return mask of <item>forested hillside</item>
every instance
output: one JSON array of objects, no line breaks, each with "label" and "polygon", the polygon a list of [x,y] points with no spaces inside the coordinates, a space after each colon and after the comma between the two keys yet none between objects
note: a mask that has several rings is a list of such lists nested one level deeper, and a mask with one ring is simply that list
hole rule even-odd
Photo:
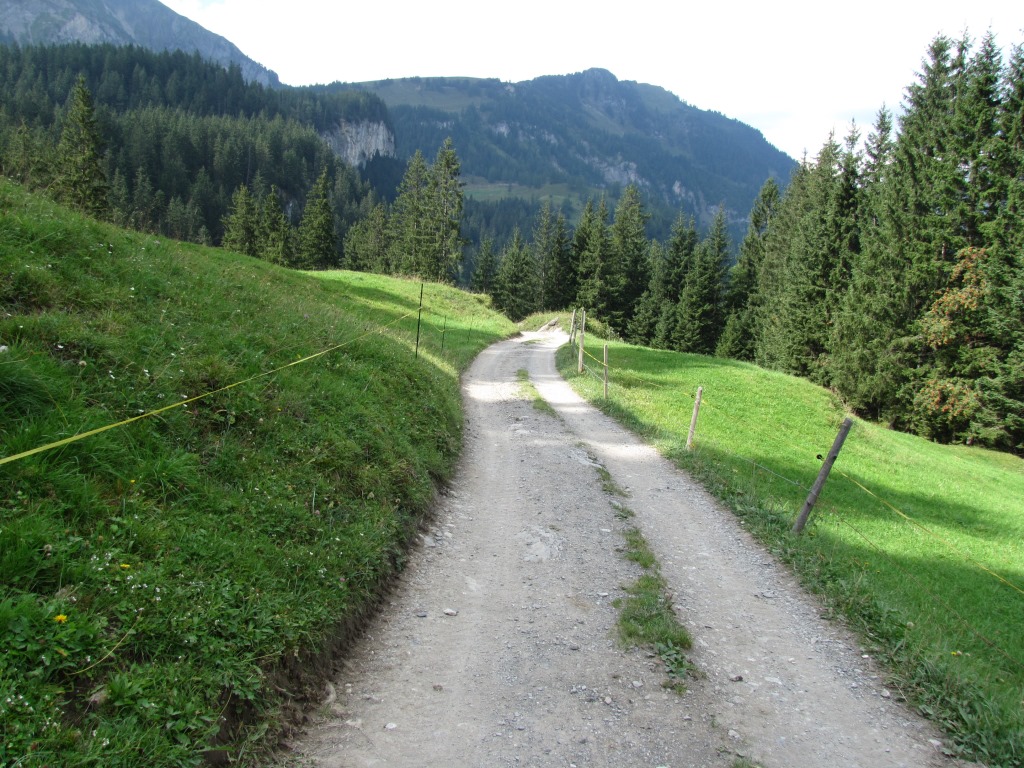
[{"label": "forested hillside", "polygon": [[[841,142],[832,137],[787,180],[737,162],[731,175],[747,184],[764,177],[735,265],[728,206],[694,214],[678,204],[664,237],[665,187],[674,172],[647,172],[666,151],[670,94],[594,72],[501,87],[511,101],[498,99],[492,81],[396,81],[381,87],[396,101],[427,100],[394,119],[413,135],[455,134],[473,113],[494,137],[487,150],[468,134],[465,148],[449,135],[439,138],[433,164],[417,149],[403,170],[391,161],[394,200],[384,200],[356,171],[340,162],[318,131],[344,119],[390,120],[381,97],[337,88],[270,91],[193,56],[108,47],[0,48],[0,171],[83,209],[128,226],[203,242],[221,242],[243,253],[302,268],[346,267],[467,284],[487,293],[513,318],[536,311],[583,305],[622,338],[664,348],[748,359],[831,386],[858,412],[938,440],[977,443],[1024,452],[1024,221],[1024,53],[1016,45],[1005,58],[990,36],[977,46],[939,36],[926,54],[919,80],[907,87],[905,110],[897,118],[884,106],[864,143],[855,130]],[[505,185],[485,208],[471,165],[492,158],[494,174],[510,156],[534,151],[537,177]],[[716,140],[684,125],[690,154],[712,164],[726,164]],[[627,161],[615,142],[644,124],[651,151],[644,163]],[[563,182],[528,200],[520,194],[553,162],[567,169]],[[574,154],[559,154],[563,138],[543,132],[543,114],[575,127]],[[523,102],[546,104],[529,125],[515,121]],[[588,188],[587,168],[604,180]]]},{"label": "forested hillside", "polygon": [[387,103],[394,122],[398,158],[410,157],[417,149],[428,153],[450,136],[460,153],[467,184],[467,231],[476,243],[491,235],[501,247],[509,240],[515,227],[525,230],[529,223],[518,205],[501,205],[501,201],[531,201],[528,216],[536,215],[537,201],[546,201],[575,222],[589,198],[606,195],[614,207],[624,187],[635,183],[643,192],[649,216],[649,235],[665,241],[679,212],[694,218],[700,228],[709,228],[720,205],[735,240],[742,236],[743,223],[761,184],[771,176],[784,183],[796,163],[767,142],[756,129],[717,113],[694,108],[658,86],[618,80],[607,70],[593,69],[567,76],[548,76],[513,84],[491,79],[455,78],[415,78],[325,86],[326,93],[355,88],[371,90]]},{"label": "forested hillside", "polygon": [[96,139],[109,192],[110,219],[119,224],[197,242],[219,243],[233,194],[244,184],[262,201],[271,193],[293,224],[298,222],[309,190],[324,171],[328,174],[337,227],[342,233],[372,201],[370,189],[354,170],[341,163],[321,135],[344,121],[388,122],[386,106],[370,93],[323,95],[304,89],[270,89],[244,81],[239,68],[226,69],[190,53],[155,53],[134,47],[74,45],[44,47],[0,46],[0,166],[5,174],[36,188],[50,187],[56,174],[57,146],[76,79],[81,75],[94,107]]},{"label": "forested hillside", "polygon": [[1024,53],[1018,44],[1005,59],[990,35],[977,46],[939,36],[929,48],[918,80],[906,88],[905,111],[897,120],[883,106],[862,150],[854,131],[841,143],[830,137],[814,160],[799,167],[784,195],[769,184],[762,193],[730,282],[726,306],[729,316],[718,352],[807,377],[836,390],[856,411],[934,439],[982,444],[1024,453]]},{"label": "forested hillside", "polygon": [[36,0],[30,3],[19,0],[0,0],[0,41],[30,45],[56,45],[69,43],[135,45],[154,51],[178,50],[197,54],[226,68],[237,66],[247,81],[273,86],[280,86],[278,75],[244,55],[233,43],[179,14],[157,0]]},{"label": "forested hillside", "polygon": [[1015,45],[1006,60],[990,35],[977,46],[939,36],[927,52],[919,80],[907,87],[905,110],[897,120],[884,106],[863,145],[856,129],[841,142],[830,136],[816,157],[798,167],[784,190],[770,177],[755,202],[737,263],[732,266],[728,230],[722,212],[702,235],[692,220],[680,215],[667,241],[647,240],[648,202],[634,184],[627,187],[612,212],[606,199],[591,199],[574,229],[558,210],[545,206],[530,228],[499,249],[485,242],[474,271],[473,287],[489,292],[512,317],[568,305],[585,307],[629,341],[661,348],[753,360],[766,367],[797,374],[834,389],[858,413],[936,440],[977,444],[1024,453],[1024,51]]}]

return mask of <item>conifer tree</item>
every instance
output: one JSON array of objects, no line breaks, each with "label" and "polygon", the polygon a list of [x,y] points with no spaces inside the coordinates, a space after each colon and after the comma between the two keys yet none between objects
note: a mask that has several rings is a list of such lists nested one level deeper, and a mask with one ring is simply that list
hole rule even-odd
[{"label": "conifer tree", "polygon": [[263,198],[259,211],[259,254],[262,258],[275,264],[286,265],[294,261],[292,228],[281,205],[277,188],[272,185]]},{"label": "conifer tree", "polygon": [[906,255],[902,211],[892,174],[895,148],[891,112],[882,106],[865,144],[865,156],[861,174],[863,190],[859,220],[859,250],[852,259],[848,287],[840,301],[830,333],[830,375],[832,384],[854,408],[877,417],[886,413],[905,378],[904,344],[900,340],[905,333],[906,321],[901,319],[902,274],[906,267]]},{"label": "conifer tree", "polygon": [[779,216],[768,233],[756,321],[755,360],[764,365],[811,378],[819,383],[828,384],[831,307],[846,290],[853,253],[851,249],[857,247],[857,160],[852,154],[855,134],[850,139],[847,158],[831,136],[812,165],[805,164],[795,175],[779,208]]},{"label": "conifer tree", "polygon": [[680,214],[673,227],[672,237],[665,251],[665,259],[660,271],[660,281],[653,286],[651,291],[656,317],[652,342],[655,347],[666,349],[672,348],[677,316],[677,308],[684,292],[689,274],[693,271],[697,246],[699,242],[695,221],[691,218],[687,219]]},{"label": "conifer tree", "polygon": [[56,155],[57,168],[55,187],[59,199],[93,216],[102,216],[108,209],[108,184],[103,167],[100,138],[91,93],[87,87],[84,75],[79,75],[72,89],[63,122]]},{"label": "conifer tree", "polygon": [[450,282],[455,278],[462,263],[464,241],[460,232],[463,209],[463,185],[460,179],[460,166],[451,138],[447,138],[439,150],[435,160],[429,171],[428,198],[427,213],[433,233],[430,252],[424,259],[423,277],[439,282]]},{"label": "conifer tree", "polygon": [[338,241],[330,195],[330,179],[326,167],[321,173],[308,194],[298,234],[298,247],[296,257],[296,267],[307,269],[328,269],[337,265],[338,259],[337,243]]},{"label": "conifer tree", "polygon": [[613,257],[616,264],[615,272],[619,274],[619,287],[611,299],[612,304],[609,320],[617,332],[624,334],[638,307],[640,300],[650,281],[649,252],[650,244],[646,236],[646,224],[650,216],[644,210],[638,186],[630,184],[625,189],[617,205],[611,231]]},{"label": "conifer tree", "polygon": [[[796,320],[795,313],[806,310],[794,286],[790,284],[793,250],[799,247],[801,227],[810,206],[812,167],[806,159],[794,172],[765,237],[765,248],[757,285],[758,300],[754,314],[754,361],[764,367],[795,372],[796,362],[801,356],[800,347],[792,327]],[[813,283],[813,275],[797,273],[796,278],[802,282],[802,293],[809,293]]]},{"label": "conifer tree", "polygon": [[230,209],[223,219],[224,233],[222,241],[222,247],[250,256],[255,257],[260,255],[260,222],[256,204],[246,184],[242,184],[233,194]]},{"label": "conifer tree", "polygon": [[722,327],[722,302],[724,274],[729,253],[729,246],[724,209],[719,208],[710,231],[695,250],[691,268],[687,271],[682,291],[676,306],[675,319],[671,342],[672,348],[679,351],[710,355],[714,353]]},{"label": "conifer tree", "polygon": [[592,316],[609,320],[610,312],[614,310],[620,290],[621,273],[616,272],[608,223],[608,211],[606,202],[603,197],[596,209],[590,199],[576,228],[573,244],[574,261],[577,265],[578,285],[575,305],[585,308]]},{"label": "conifer tree", "polygon": [[418,149],[410,160],[400,185],[390,218],[390,233],[389,237],[391,253],[389,260],[398,274],[426,277],[429,270],[428,255],[432,242],[432,233],[428,225],[430,206],[429,194],[430,184],[430,171],[422,153]]},{"label": "conifer tree", "polygon": [[517,321],[540,309],[536,261],[530,248],[525,245],[517,228],[511,241],[503,251],[495,283],[495,303],[511,320]]},{"label": "conifer tree", "polygon": [[648,346],[652,344],[660,313],[660,308],[667,302],[665,274],[669,268],[665,249],[658,241],[651,241],[648,251],[648,271],[650,275],[648,286],[635,306],[635,311],[626,328],[626,338],[630,343]]},{"label": "conifer tree", "polygon": [[476,266],[471,279],[471,287],[473,291],[493,296],[495,294],[498,269],[498,260],[493,248],[493,240],[486,236],[481,245],[476,262]]},{"label": "conifer tree", "polygon": [[540,287],[540,308],[545,309],[563,309],[570,306],[575,295],[572,285],[571,244],[563,214],[553,212],[549,202],[545,201],[540,208],[534,227],[532,247],[538,270],[538,279]]},{"label": "conifer tree", "polygon": [[382,202],[374,206],[366,217],[354,223],[346,233],[344,243],[345,267],[350,270],[375,272],[382,274],[393,274],[395,270],[390,260],[393,253],[390,243],[391,230],[389,224],[387,208]]},{"label": "conifer tree", "polygon": [[775,179],[770,177],[763,185],[751,209],[748,231],[741,246],[737,263],[730,271],[724,298],[726,320],[715,352],[717,356],[752,361],[754,353],[754,320],[758,299],[756,288],[761,266],[764,259],[766,233],[781,199],[781,192]]}]

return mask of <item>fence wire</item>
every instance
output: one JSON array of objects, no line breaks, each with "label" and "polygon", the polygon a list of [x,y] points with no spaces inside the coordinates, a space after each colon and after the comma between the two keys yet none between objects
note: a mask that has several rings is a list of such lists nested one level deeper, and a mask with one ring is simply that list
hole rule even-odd
[{"label": "fence wire", "polygon": [[[937,606],[949,612],[970,633],[1001,656],[1007,657],[1015,667],[1024,670],[1024,664],[971,625],[962,614],[955,610],[948,602],[926,587],[918,577],[900,564],[878,544],[873,542],[849,520],[835,513],[835,519],[882,556],[909,579],[919,586],[924,594],[929,595]],[[904,512],[896,506],[834,465],[832,470],[847,480],[912,526],[919,529],[926,535],[940,542],[959,558],[971,563],[1001,584],[1024,596],[1024,589],[999,574],[947,539]],[[777,472],[751,459],[732,453],[732,457],[808,493],[811,489],[807,485]],[[719,418],[737,428],[746,428],[744,424],[703,396],[700,405],[702,409],[706,407]],[[696,402],[696,391],[692,393],[636,376],[636,383],[641,387],[662,390],[672,389],[674,393],[686,396],[691,402]],[[809,452],[806,446],[783,440],[775,440],[778,444],[800,456]],[[723,449],[716,441],[708,438],[702,438],[699,443]],[[585,351],[586,355],[596,360],[594,356]],[[820,461],[822,457],[818,453],[816,457]],[[603,368],[603,360],[598,360]]]},{"label": "fence wire", "polygon": [[139,415],[84,432],[0,459],[0,466],[77,442],[102,433],[138,422],[236,388],[256,380],[274,375],[292,367],[304,364],[346,347],[372,334],[379,333],[416,314],[417,310],[412,311],[384,325],[376,327],[341,343],[267,371],[262,372],[230,384]]}]

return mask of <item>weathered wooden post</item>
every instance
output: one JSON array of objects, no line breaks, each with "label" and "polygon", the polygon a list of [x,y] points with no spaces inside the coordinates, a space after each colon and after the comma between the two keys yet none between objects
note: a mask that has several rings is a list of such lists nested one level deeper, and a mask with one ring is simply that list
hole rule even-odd
[{"label": "weathered wooden post", "polygon": [[415,356],[418,360],[418,356],[420,341],[420,336],[421,322],[423,299],[424,284],[421,282],[421,288],[417,324],[416,341],[415,352]]},{"label": "weathered wooden post", "polygon": [[577,310],[575,307],[573,310],[569,334],[569,340],[570,348],[574,343],[575,339],[576,325],[576,316]]},{"label": "weathered wooden post", "polygon": [[832,467],[852,426],[851,418],[846,418],[841,426],[833,444],[826,458],[815,482],[792,529],[795,534],[802,532],[819,495],[827,480]]},{"label": "weathered wooden post", "polygon": [[699,386],[697,390],[688,436],[685,449],[690,450],[692,447],[697,422],[701,404],[703,387]]},{"label": "weathered wooden post", "polygon": [[579,344],[578,363],[578,373],[582,374],[584,370],[584,355],[585,335],[586,313],[585,307],[582,311],[582,318],[580,328]]}]

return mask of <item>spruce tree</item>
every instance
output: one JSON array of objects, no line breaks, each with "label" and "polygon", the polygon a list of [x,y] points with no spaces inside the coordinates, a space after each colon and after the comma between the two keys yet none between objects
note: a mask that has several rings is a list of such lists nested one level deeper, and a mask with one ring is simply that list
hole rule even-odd
[{"label": "spruce tree", "polygon": [[650,275],[647,288],[636,303],[634,312],[626,327],[626,339],[631,343],[646,346],[652,345],[660,313],[660,309],[666,302],[666,275],[668,264],[665,248],[658,241],[651,241],[648,251],[648,271]]},{"label": "spruce tree", "polygon": [[430,170],[421,152],[417,150],[409,162],[399,188],[390,218],[389,246],[391,250],[389,260],[397,273],[409,276],[427,277],[429,270],[428,256],[431,250],[433,233],[428,225],[430,208]]},{"label": "spruce tree", "polygon": [[813,164],[804,164],[794,176],[780,205],[778,214],[765,240],[766,249],[758,288],[759,304],[755,317],[755,360],[763,365],[810,378],[822,384],[828,384],[830,373],[830,327],[834,307],[847,289],[851,263],[858,245],[857,224],[859,199],[857,189],[857,160],[852,148],[857,138],[852,134],[845,154],[832,136],[822,148]]},{"label": "spruce tree", "polygon": [[540,208],[534,228],[533,243],[534,256],[538,266],[538,277],[540,284],[540,304],[542,309],[556,310],[569,307],[575,294],[572,285],[571,245],[564,216],[553,212],[549,203],[545,201]]},{"label": "spruce tree", "polygon": [[457,275],[462,263],[464,241],[460,232],[464,203],[460,170],[461,166],[453,146],[451,138],[447,138],[439,150],[434,162],[429,171],[427,214],[433,235],[429,253],[425,255],[422,273],[426,278],[438,282],[451,282]]},{"label": "spruce tree", "polygon": [[906,378],[905,344],[901,340],[906,333],[907,322],[902,309],[903,274],[907,263],[903,210],[893,177],[894,141],[891,113],[883,106],[878,113],[873,131],[866,140],[864,161],[861,174],[863,190],[858,232],[859,250],[852,258],[848,287],[840,300],[830,333],[830,381],[852,407],[879,418],[888,413]]},{"label": "spruce tree", "polygon": [[242,183],[232,196],[231,206],[223,219],[224,234],[221,247],[254,257],[260,255],[260,222],[256,203],[247,186]]},{"label": "spruce tree", "polygon": [[495,282],[495,303],[511,320],[518,321],[539,309],[539,286],[537,265],[532,252],[524,243],[518,228],[514,233],[511,242],[504,248]]},{"label": "spruce tree", "polygon": [[57,171],[54,186],[59,199],[91,215],[99,217],[105,214],[108,208],[108,184],[103,167],[100,136],[91,94],[86,84],[84,75],[79,75],[71,91],[63,121],[56,155]]},{"label": "spruce tree", "polygon": [[496,288],[496,280],[498,272],[498,259],[493,248],[493,240],[486,236],[481,245],[476,262],[476,266],[471,279],[471,290],[482,293],[494,296]]},{"label": "spruce tree", "polygon": [[650,281],[649,252],[650,243],[646,235],[646,224],[650,216],[644,209],[639,189],[635,184],[630,184],[625,189],[616,207],[614,219],[611,229],[612,249],[620,278],[620,285],[611,314],[614,329],[624,335],[627,326],[637,310],[637,306]]},{"label": "spruce tree", "polygon": [[331,184],[328,171],[325,167],[308,193],[298,233],[298,245],[296,257],[296,266],[305,269],[328,269],[338,265],[338,241],[330,195]]},{"label": "spruce tree", "polygon": [[592,200],[588,201],[582,217],[576,229],[573,243],[574,261],[577,266],[578,283],[576,305],[585,309],[593,316],[608,321],[610,312],[615,306],[620,290],[620,273],[616,272],[608,223],[608,211],[606,202],[603,197],[596,209]]},{"label": "spruce tree", "polygon": [[686,273],[683,288],[675,309],[675,325],[672,332],[671,347],[679,351],[709,355],[714,353],[722,327],[722,303],[724,274],[729,254],[729,245],[724,210],[721,206],[716,214],[711,230],[695,249],[691,268]]},{"label": "spruce tree", "polygon": [[366,217],[355,222],[346,233],[344,241],[344,266],[350,270],[375,272],[381,274],[393,274],[395,270],[390,258],[393,254],[390,242],[391,233],[387,208],[383,203],[377,203]]},{"label": "spruce tree", "polygon": [[695,256],[699,240],[694,220],[680,214],[673,226],[672,237],[664,253],[664,261],[660,270],[660,279],[651,290],[656,316],[652,345],[658,348],[668,349],[673,347],[673,338],[677,323],[677,308],[685,289],[688,276],[694,268]]},{"label": "spruce tree", "polygon": [[263,197],[259,212],[259,229],[258,236],[260,257],[275,264],[284,265],[293,262],[293,237],[292,228],[281,205],[276,186],[272,185]]},{"label": "spruce tree", "polygon": [[756,288],[765,250],[765,237],[781,197],[781,192],[775,178],[769,178],[762,187],[751,210],[748,231],[741,246],[737,262],[730,271],[724,298],[726,320],[715,353],[718,356],[751,361],[754,355],[754,320],[758,299]]}]

